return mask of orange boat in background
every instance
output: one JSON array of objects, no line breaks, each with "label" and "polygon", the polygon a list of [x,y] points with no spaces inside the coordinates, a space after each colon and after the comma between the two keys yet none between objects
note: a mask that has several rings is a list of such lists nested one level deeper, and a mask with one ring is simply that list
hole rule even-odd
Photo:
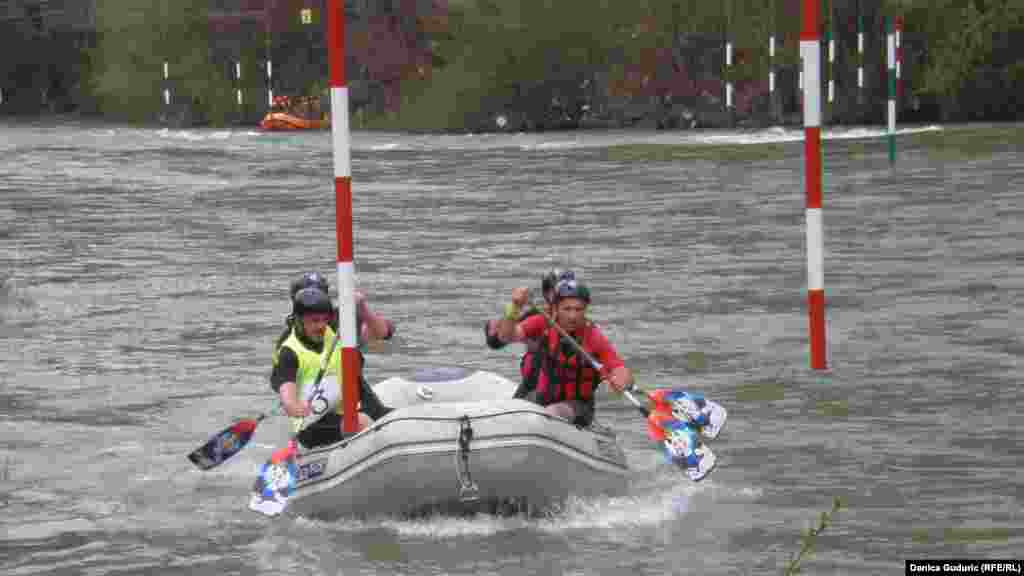
[{"label": "orange boat in background", "polygon": [[312,98],[297,98],[293,100],[287,96],[279,96],[274,98],[273,106],[259,124],[262,129],[270,131],[287,131],[324,129],[330,127],[330,121],[321,113],[318,99]]},{"label": "orange boat in background", "polygon": [[312,130],[328,128],[331,121],[322,119],[308,119],[285,112],[275,112],[271,111],[261,121],[259,125],[263,130],[278,131]]}]

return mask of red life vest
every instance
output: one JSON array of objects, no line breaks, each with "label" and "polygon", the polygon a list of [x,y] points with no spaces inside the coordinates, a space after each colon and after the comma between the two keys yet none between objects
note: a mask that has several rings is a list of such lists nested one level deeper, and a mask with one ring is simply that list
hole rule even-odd
[{"label": "red life vest", "polygon": [[[540,363],[540,373],[537,384],[540,399],[547,405],[572,399],[588,400],[593,397],[593,393],[600,381],[600,374],[573,348],[567,348],[571,352],[567,355],[561,345],[560,332],[549,326],[540,339],[542,345],[535,356]],[[582,330],[581,347],[592,355],[591,328],[588,324]]]}]

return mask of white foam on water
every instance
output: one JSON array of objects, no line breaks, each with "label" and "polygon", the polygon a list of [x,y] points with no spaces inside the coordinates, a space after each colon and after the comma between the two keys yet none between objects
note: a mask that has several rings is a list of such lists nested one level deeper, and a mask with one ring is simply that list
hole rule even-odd
[{"label": "white foam on water", "polygon": [[[600,148],[622,145],[691,145],[696,146],[749,145],[799,142],[804,140],[804,130],[800,127],[774,126],[760,130],[752,131],[699,130],[695,131],[655,132],[625,131],[609,133],[580,133],[567,140],[565,135],[547,135],[530,133],[442,135],[431,138],[407,138],[402,141],[391,141],[359,146],[360,137],[355,138],[354,148],[372,151],[415,150],[478,150],[510,148],[526,151],[549,151]],[[888,133],[885,127],[824,127],[822,136],[824,140],[847,140],[885,137]],[[938,125],[898,128],[896,134],[901,135],[939,131],[944,129]]]},{"label": "white foam on water", "polygon": [[402,536],[443,540],[454,539],[469,536],[488,536],[500,533],[515,531],[525,528],[529,523],[526,519],[518,517],[501,517],[482,514],[465,517],[447,517],[441,516],[423,519],[411,520],[387,520],[381,523],[376,527],[384,527]]},{"label": "white foam on water", "polygon": [[[863,127],[843,130],[839,130],[832,132],[827,132],[822,136],[826,140],[840,140],[863,139],[884,137],[888,135],[888,130],[881,128],[873,128]],[[897,135],[903,135],[943,131],[942,127],[938,125],[929,125],[929,126],[898,128],[895,133]]]},{"label": "white foam on water", "polygon": [[33,552],[32,557],[33,563],[20,567],[21,572],[15,571],[10,574],[24,573],[29,574],[40,572],[42,560],[55,561],[71,558],[59,564],[45,563],[49,568],[64,567],[80,563],[88,558],[81,555],[87,552],[96,553],[106,548],[109,543],[103,540],[92,540],[84,544],[69,548],[62,548],[54,550],[37,550]]},{"label": "white foam on water", "polygon": [[145,452],[144,447],[138,443],[120,443],[116,445],[104,448],[94,453],[94,456],[111,456],[120,454],[139,453]]},{"label": "white foam on water", "polygon": [[51,538],[60,534],[72,532],[77,533],[95,531],[99,529],[94,522],[81,518],[71,518],[66,519],[36,522],[23,522],[13,526],[5,526],[2,539],[6,541],[33,540]]},{"label": "white foam on water", "polygon": [[434,516],[412,519],[391,518],[358,520],[341,520],[330,522],[301,518],[295,520],[298,525],[310,527],[325,527],[331,531],[352,532],[366,532],[383,528],[403,537],[434,540],[450,540],[468,537],[487,537],[503,533],[530,530],[546,533],[560,533],[583,530],[617,530],[661,525],[684,516],[689,512],[694,498],[715,500],[722,499],[754,500],[762,495],[761,489],[749,486],[737,487],[716,484],[708,481],[696,484],[676,476],[672,480],[677,483],[669,488],[653,489],[646,494],[616,497],[602,497],[589,499],[571,498],[562,506],[539,517],[503,516],[480,514],[465,516]]},{"label": "white foam on water", "polygon": [[[719,145],[748,145],[799,142],[803,141],[805,137],[804,130],[800,128],[773,127],[764,130],[748,133],[721,132],[717,133],[697,134],[691,139],[684,138],[676,144]],[[859,127],[847,128],[843,127],[833,129],[825,128],[822,132],[822,139],[826,141],[837,140],[848,140],[880,138],[888,135],[887,129],[879,127]],[[941,131],[942,127],[937,125],[897,129],[896,135],[903,135]],[[660,138],[658,143],[671,143]]]},{"label": "white foam on water", "polygon": [[525,150],[549,150],[572,149],[585,147],[583,141],[575,141],[544,142],[540,142],[533,144],[525,144],[520,146],[520,149]]},{"label": "white foam on water", "polygon": [[259,135],[262,133],[253,131],[237,132],[229,130],[208,131],[198,130],[179,130],[166,128],[162,128],[155,133],[162,138],[182,140],[197,142],[210,141],[222,141],[230,139],[237,136],[248,136]]},{"label": "white foam on water", "polygon": [[60,500],[60,495],[53,492],[47,492],[29,489],[24,489],[22,490],[17,490],[9,494],[10,497],[15,497],[26,502],[44,504],[51,504]]}]

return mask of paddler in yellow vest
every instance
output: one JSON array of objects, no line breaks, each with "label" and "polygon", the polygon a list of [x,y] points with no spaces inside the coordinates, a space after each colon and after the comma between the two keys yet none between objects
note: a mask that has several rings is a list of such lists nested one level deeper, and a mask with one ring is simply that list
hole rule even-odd
[{"label": "paddler in yellow vest", "polygon": [[[277,358],[270,378],[272,387],[278,394],[283,407],[290,418],[292,434],[298,431],[305,419],[314,412],[309,402],[304,401],[308,396],[335,335],[334,331],[329,325],[337,314],[328,295],[316,287],[308,287],[298,291],[293,300],[293,316],[292,329],[277,350]],[[336,410],[327,410],[320,419],[304,428],[297,436],[298,441],[307,448],[333,443],[342,439],[341,419]],[[335,347],[333,355],[327,365],[326,375],[337,381],[341,347]],[[370,422],[370,418],[361,411],[358,415],[359,429],[365,428]]]},{"label": "paddler in yellow vest", "polygon": [[[361,354],[366,351],[370,342],[385,340],[389,340],[393,337],[395,328],[392,322],[370,309],[366,295],[361,290],[356,290],[354,295],[356,302],[356,318],[358,347]],[[294,299],[299,290],[310,287],[316,287],[325,294],[329,294],[329,284],[325,276],[314,271],[305,273],[291,283],[289,297],[290,301]],[[291,332],[295,320],[294,315],[290,314],[285,318],[285,326],[282,332],[273,344],[272,358],[275,366],[277,362],[277,354],[281,344],[287,339]],[[337,332],[337,316],[334,316],[329,325],[330,329]],[[371,418],[380,418],[371,413]],[[361,359],[361,365],[366,363]]]}]

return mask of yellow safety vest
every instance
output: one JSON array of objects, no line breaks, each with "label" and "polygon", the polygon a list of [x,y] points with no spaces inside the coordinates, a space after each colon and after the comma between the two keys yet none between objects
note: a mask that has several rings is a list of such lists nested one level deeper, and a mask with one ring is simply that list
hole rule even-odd
[{"label": "yellow safety vest", "polygon": [[[296,335],[297,326],[280,346],[292,349],[298,359],[298,367],[296,376],[297,394],[297,400],[305,399],[308,393],[307,388],[313,385],[319,372],[323,358],[336,335],[330,327],[325,328],[324,339],[324,348],[322,352],[313,351],[306,347]],[[324,374],[338,376],[341,347],[336,347]],[[301,429],[304,418],[290,417],[292,433],[296,433]],[[341,379],[339,376],[337,380],[340,388]]]}]

